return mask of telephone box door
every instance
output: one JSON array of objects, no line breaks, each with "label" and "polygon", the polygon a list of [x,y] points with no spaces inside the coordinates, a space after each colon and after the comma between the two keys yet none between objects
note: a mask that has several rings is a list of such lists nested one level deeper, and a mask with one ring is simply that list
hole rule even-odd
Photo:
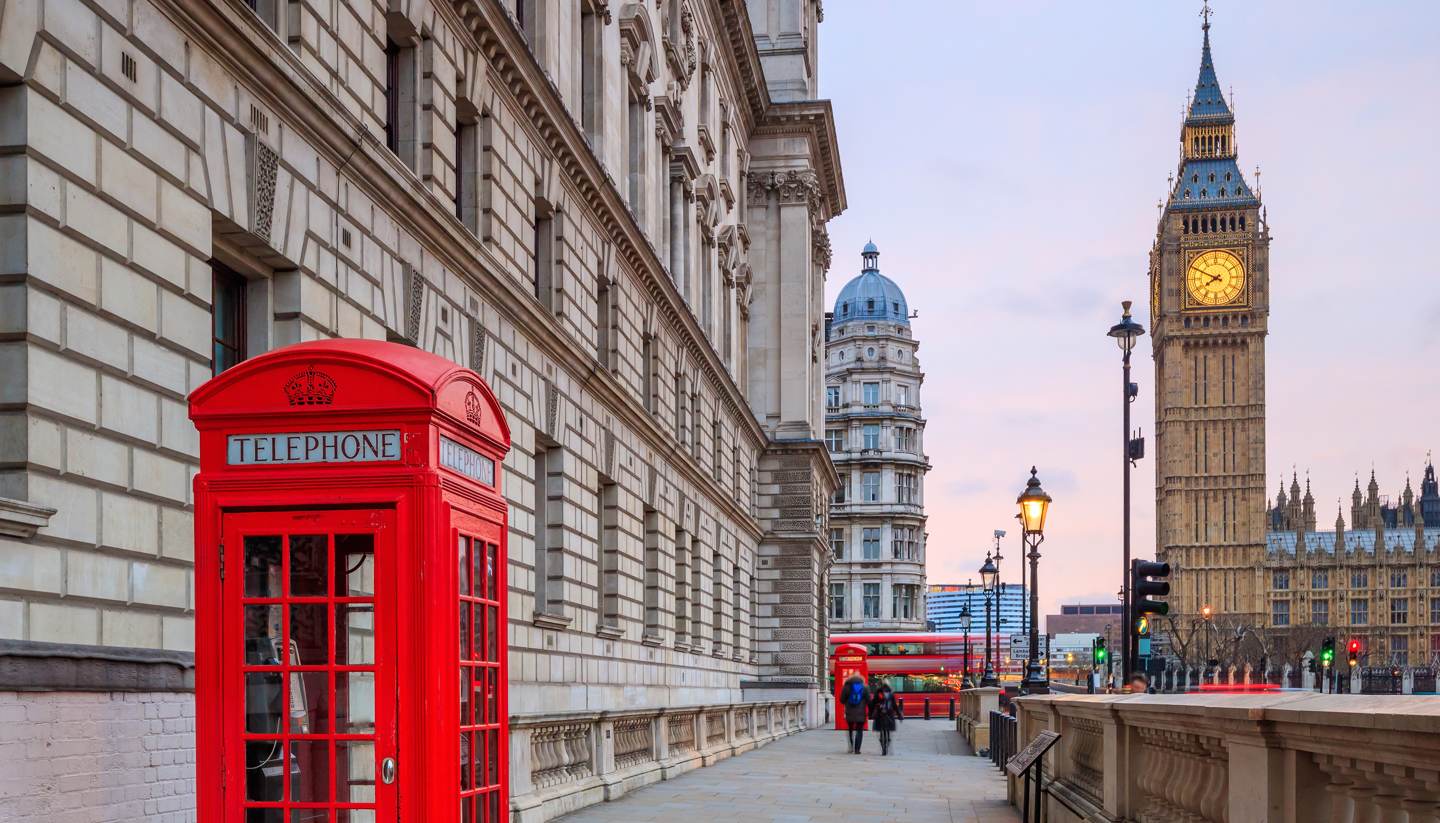
[{"label": "telephone box door", "polygon": [[504,530],[501,523],[456,511],[452,516],[453,544],[457,546],[459,571],[461,713],[460,722],[460,823],[503,823],[508,817],[503,788],[508,785],[508,759],[506,691],[501,663],[506,657],[505,570]]},{"label": "telephone box door", "polygon": [[222,518],[222,572],[224,589],[222,689],[226,728],[224,823],[379,823],[396,820],[397,772],[396,684],[395,513],[388,509],[232,512]]}]

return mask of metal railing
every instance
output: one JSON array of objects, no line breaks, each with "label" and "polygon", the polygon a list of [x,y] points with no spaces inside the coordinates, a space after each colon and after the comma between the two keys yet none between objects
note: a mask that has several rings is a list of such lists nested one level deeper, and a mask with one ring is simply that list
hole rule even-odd
[{"label": "metal railing", "polygon": [[1017,719],[999,711],[990,711],[990,722],[989,750],[991,762],[998,768],[1002,770],[1008,761],[1016,752],[1017,726]]}]

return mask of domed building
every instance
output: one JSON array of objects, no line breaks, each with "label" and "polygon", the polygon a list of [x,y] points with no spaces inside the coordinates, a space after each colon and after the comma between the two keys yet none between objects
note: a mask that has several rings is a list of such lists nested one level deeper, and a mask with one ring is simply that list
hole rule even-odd
[{"label": "domed building", "polygon": [[843,287],[826,322],[826,443],[841,480],[830,509],[830,544],[835,559],[830,572],[829,624],[832,632],[861,630],[924,630],[925,524],[923,480],[929,464],[923,449],[924,424],[918,395],[924,378],[916,355],[918,345],[911,332],[909,304],[899,286],[879,271],[877,246],[871,241],[862,250],[862,272]]}]

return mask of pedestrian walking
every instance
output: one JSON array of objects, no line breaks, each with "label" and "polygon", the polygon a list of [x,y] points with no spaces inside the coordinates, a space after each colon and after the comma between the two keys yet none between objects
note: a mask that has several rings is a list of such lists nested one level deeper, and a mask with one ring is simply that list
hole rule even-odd
[{"label": "pedestrian walking", "polygon": [[847,735],[850,746],[850,753],[859,755],[866,723],[871,694],[863,679],[858,675],[853,675],[845,681],[841,694],[844,712],[848,730]]},{"label": "pedestrian walking", "polygon": [[892,743],[892,733],[897,729],[897,723],[903,720],[902,710],[890,686],[882,681],[870,703],[870,716],[873,721],[873,728],[879,736],[883,756],[889,756]]}]

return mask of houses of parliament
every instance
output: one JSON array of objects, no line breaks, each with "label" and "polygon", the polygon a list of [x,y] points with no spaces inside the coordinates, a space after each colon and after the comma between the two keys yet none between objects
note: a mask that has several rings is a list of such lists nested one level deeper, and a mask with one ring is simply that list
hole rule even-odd
[{"label": "houses of parliament", "polygon": [[1163,207],[1149,258],[1151,344],[1155,367],[1156,554],[1172,566],[1170,615],[1176,626],[1189,625],[1206,607],[1224,626],[1282,633],[1307,626],[1327,627],[1342,642],[1360,639],[1366,665],[1424,664],[1440,653],[1440,496],[1433,465],[1425,465],[1418,497],[1409,485],[1396,499],[1381,495],[1373,474],[1365,494],[1356,480],[1348,526],[1340,512],[1333,531],[1319,531],[1312,492],[1300,489],[1298,476],[1271,501],[1265,493],[1265,346],[1270,308],[1269,223],[1259,191],[1247,182],[1239,167],[1234,114],[1222,91],[1211,50],[1209,8],[1205,8],[1200,72],[1180,130],[1180,160]]}]

